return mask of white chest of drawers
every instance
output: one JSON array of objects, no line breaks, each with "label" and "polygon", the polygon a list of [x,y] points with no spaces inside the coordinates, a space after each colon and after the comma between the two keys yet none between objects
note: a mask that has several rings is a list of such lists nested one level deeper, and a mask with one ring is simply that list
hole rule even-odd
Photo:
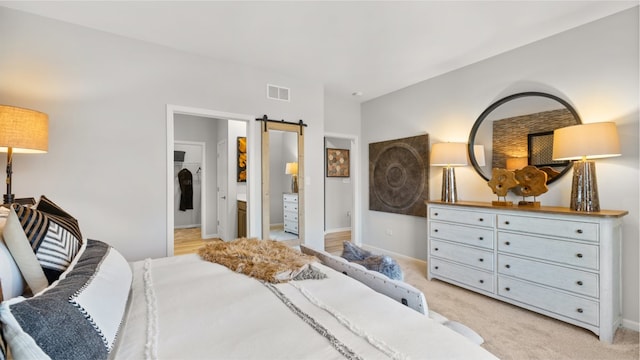
[{"label": "white chest of drawers", "polygon": [[620,269],[622,218],[627,211],[603,211],[592,213],[581,213],[558,207],[524,208],[512,207],[494,207],[487,203],[462,202],[452,203],[427,201],[428,233],[427,278],[436,278],[468,289],[590,330],[599,335],[601,341],[611,342],[617,328],[621,322],[621,278]]},{"label": "white chest of drawers", "polygon": [[286,232],[298,235],[298,215],[298,193],[284,193],[283,196],[283,208],[284,230]]}]

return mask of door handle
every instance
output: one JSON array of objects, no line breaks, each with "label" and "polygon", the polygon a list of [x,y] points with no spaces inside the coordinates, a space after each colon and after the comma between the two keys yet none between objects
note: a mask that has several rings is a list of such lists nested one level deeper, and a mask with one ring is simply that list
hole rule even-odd
[{"label": "door handle", "polygon": [[222,196],[221,199],[226,199],[226,196]]}]

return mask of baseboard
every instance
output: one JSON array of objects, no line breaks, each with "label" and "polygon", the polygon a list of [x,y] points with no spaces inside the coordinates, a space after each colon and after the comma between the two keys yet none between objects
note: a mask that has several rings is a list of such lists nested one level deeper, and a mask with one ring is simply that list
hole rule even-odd
[{"label": "baseboard", "polygon": [[337,228],[325,230],[324,232],[325,236],[327,234],[341,232],[347,231],[351,231],[351,227],[346,227],[342,228]]},{"label": "baseboard", "polygon": [[426,264],[426,261],[401,254],[397,253],[384,249],[372,246],[366,244],[362,244],[361,247],[374,253],[386,255],[396,258],[401,258],[405,260],[406,260],[423,264]]},{"label": "baseboard", "polygon": [[204,239],[220,238],[219,237],[217,233],[215,234],[207,234],[203,236],[203,240]]},{"label": "baseboard", "polygon": [[622,327],[623,327],[627,329],[633,330],[637,332],[640,332],[640,323],[638,322],[625,319],[623,319],[622,322]]},{"label": "baseboard", "polygon": [[182,225],[174,226],[174,229],[181,229],[194,228],[198,228],[202,225],[198,224],[191,224],[189,225]]}]

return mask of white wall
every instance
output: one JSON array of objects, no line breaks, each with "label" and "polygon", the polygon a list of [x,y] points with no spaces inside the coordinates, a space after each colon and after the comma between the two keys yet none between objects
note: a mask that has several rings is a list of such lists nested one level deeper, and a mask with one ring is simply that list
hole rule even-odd
[{"label": "white wall", "polygon": [[[0,98],[2,103],[41,110],[49,115],[49,153],[44,155],[16,156],[14,168],[14,191],[19,197],[46,195],[77,217],[85,236],[106,241],[122,251],[128,260],[165,256],[167,237],[167,140],[166,105],[170,104],[240,114],[250,114],[294,121],[302,118],[309,126],[305,128],[306,194],[306,243],[321,247],[323,226],[322,168],[309,165],[322,163],[324,103],[323,84],[270,71],[221,62],[155,45],[0,7]],[[267,100],[265,92],[267,82],[291,88],[293,102]],[[260,203],[258,199],[250,208],[250,218],[260,222]],[[253,196],[259,197],[260,186],[257,180]],[[259,126],[251,137],[259,139]]]},{"label": "white wall", "polygon": [[[325,233],[351,229],[351,219],[354,207],[353,184],[351,180],[351,176],[346,178],[340,177],[326,177],[326,163],[325,166]],[[327,148],[334,148],[351,150],[351,141],[348,139],[339,139],[326,137],[325,140],[325,158]],[[350,167],[350,175],[354,171]]]},{"label": "white wall", "polygon": [[[524,91],[541,91],[558,95],[573,105],[584,122],[616,121],[618,127],[622,149],[622,157],[597,160],[600,200],[602,209],[622,209],[630,211],[624,219],[623,252],[623,316],[627,323],[638,324],[639,294],[639,176],[639,44],[638,7],[497,56],[364,103],[362,107],[362,132],[363,164],[368,158],[368,143],[429,133],[431,143],[450,141],[467,142],[469,132],[476,118],[493,102],[505,96]],[[364,196],[361,203],[364,213],[363,240],[366,244],[426,260],[426,220],[422,218],[368,211],[368,198]],[[458,196],[463,200],[490,201],[494,196],[482,178],[475,173],[472,167],[457,168]],[[550,186],[549,192],[537,198],[545,205],[569,206],[571,176],[566,176]],[[439,199],[441,168],[433,167],[430,173],[430,199]],[[363,189],[368,189],[368,168],[362,167]],[[388,228],[393,232],[392,236],[384,235]]]}]

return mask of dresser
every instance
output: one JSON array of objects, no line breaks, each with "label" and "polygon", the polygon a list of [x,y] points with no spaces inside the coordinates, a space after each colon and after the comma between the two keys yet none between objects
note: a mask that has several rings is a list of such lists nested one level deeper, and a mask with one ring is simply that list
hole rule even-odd
[{"label": "dresser", "polygon": [[298,198],[298,193],[283,193],[283,208],[284,230],[285,232],[294,234],[298,235]]},{"label": "dresser", "polygon": [[621,324],[621,253],[622,219],[628,212],[611,210],[590,213],[578,212],[559,207],[522,208],[493,206],[489,203],[471,202],[445,203],[437,201],[427,201],[428,231],[427,277],[431,280],[435,278],[593,331],[603,341],[611,343],[616,330]]}]

